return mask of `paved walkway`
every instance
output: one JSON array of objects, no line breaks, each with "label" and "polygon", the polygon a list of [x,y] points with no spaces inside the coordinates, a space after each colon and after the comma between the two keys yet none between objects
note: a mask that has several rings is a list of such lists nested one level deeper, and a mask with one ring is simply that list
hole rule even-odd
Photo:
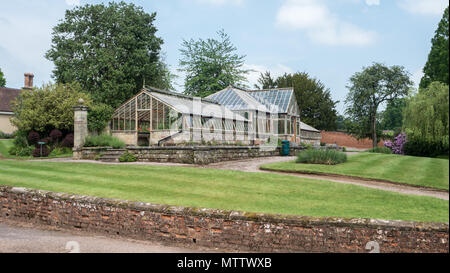
[{"label": "paved walkway", "polygon": [[0,218],[0,253],[67,253],[71,252],[80,253],[184,253],[219,252],[219,250],[212,250],[200,247],[195,249],[165,246],[156,242],[136,240],[119,237],[103,236],[82,232],[63,230],[50,226],[44,226],[21,222],[6,220]]},{"label": "paved walkway", "polygon": [[345,177],[340,177],[333,175],[322,175],[289,173],[259,170],[261,165],[278,162],[282,162],[295,160],[296,157],[279,157],[258,158],[235,161],[231,161],[216,163],[208,165],[193,165],[189,164],[167,163],[140,162],[126,163],[115,163],[101,162],[93,160],[73,160],[69,158],[64,158],[43,160],[41,161],[62,162],[80,162],[102,164],[122,164],[160,166],[178,166],[187,167],[210,168],[248,172],[260,172],[273,173],[311,179],[322,180],[345,184],[351,184],[376,189],[390,191],[405,194],[434,197],[440,199],[449,200],[449,193],[436,190],[386,182],[370,180],[368,179]]}]

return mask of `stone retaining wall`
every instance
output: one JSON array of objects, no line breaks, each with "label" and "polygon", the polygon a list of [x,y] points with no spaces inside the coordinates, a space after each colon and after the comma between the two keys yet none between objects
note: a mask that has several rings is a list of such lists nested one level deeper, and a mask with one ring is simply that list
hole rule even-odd
[{"label": "stone retaining wall", "polygon": [[[191,147],[187,146],[179,147],[128,147],[127,151],[134,154],[137,157],[138,161],[145,162],[169,162],[176,163],[199,164],[207,164],[225,161],[237,160],[250,158],[276,156],[280,156],[280,148],[270,149],[257,146],[201,146]],[[89,148],[85,147],[74,152],[74,158],[79,159],[95,159],[95,157],[108,149],[106,148]],[[302,149],[298,147],[290,149],[290,155],[294,155]]]},{"label": "stone retaining wall", "polygon": [[448,253],[449,249],[448,237],[449,231],[449,224],[358,219],[322,218],[273,215],[167,206],[107,199],[0,186],[0,218],[8,218],[72,229],[82,230],[105,234],[115,234],[137,239],[164,241],[168,245],[199,246],[240,251],[261,252],[367,252],[366,245],[372,241],[379,245],[380,252],[439,252]]}]

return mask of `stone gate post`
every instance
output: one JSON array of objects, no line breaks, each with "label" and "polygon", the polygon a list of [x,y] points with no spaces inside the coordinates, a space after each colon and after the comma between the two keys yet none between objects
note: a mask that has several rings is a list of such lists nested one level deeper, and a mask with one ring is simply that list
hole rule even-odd
[{"label": "stone gate post", "polygon": [[81,159],[81,149],[84,145],[85,139],[88,135],[87,118],[88,111],[88,107],[84,104],[84,100],[80,98],[78,101],[78,105],[73,107],[74,111],[74,138],[73,159]]}]

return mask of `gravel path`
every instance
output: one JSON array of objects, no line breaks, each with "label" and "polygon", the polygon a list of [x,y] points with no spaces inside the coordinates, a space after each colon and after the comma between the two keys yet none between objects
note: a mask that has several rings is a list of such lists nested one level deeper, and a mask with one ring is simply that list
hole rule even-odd
[{"label": "gravel path", "polygon": [[117,163],[101,162],[93,160],[73,160],[69,158],[63,158],[43,160],[40,161],[61,162],[80,162],[102,164],[140,165],[161,166],[178,166],[187,167],[210,168],[248,172],[275,173],[279,174],[311,179],[322,180],[345,184],[351,184],[376,189],[384,190],[398,193],[433,197],[446,200],[449,200],[449,193],[437,190],[422,188],[411,186],[367,179],[347,177],[341,177],[334,175],[322,175],[310,174],[290,173],[271,171],[259,170],[260,166],[266,164],[278,162],[282,162],[295,160],[295,157],[283,157],[274,157],[247,159],[244,160],[215,163],[208,165],[198,165],[171,163],[136,162],[130,163]]}]

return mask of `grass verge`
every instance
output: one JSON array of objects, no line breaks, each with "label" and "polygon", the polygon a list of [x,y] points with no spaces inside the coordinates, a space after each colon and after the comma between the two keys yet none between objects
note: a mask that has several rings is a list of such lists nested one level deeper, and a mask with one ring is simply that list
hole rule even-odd
[{"label": "grass verge", "polygon": [[293,215],[354,218],[354,217],[433,222],[449,222],[449,202],[435,198],[406,195],[352,185],[347,185],[324,181],[305,179],[283,175],[262,173],[249,173],[211,169],[178,167],[145,166],[139,165],[102,165],[86,163],[70,163],[0,160],[0,184],[5,185],[101,197],[181,206]]},{"label": "grass verge", "polygon": [[377,179],[400,183],[445,190],[449,190],[449,165],[448,160],[443,159],[407,156],[370,153],[359,153],[348,157],[348,162],[332,166],[327,165],[307,164],[300,164],[293,162],[283,162],[264,165],[260,168],[267,170],[296,172],[303,173],[314,173],[335,174],[373,179]]}]

